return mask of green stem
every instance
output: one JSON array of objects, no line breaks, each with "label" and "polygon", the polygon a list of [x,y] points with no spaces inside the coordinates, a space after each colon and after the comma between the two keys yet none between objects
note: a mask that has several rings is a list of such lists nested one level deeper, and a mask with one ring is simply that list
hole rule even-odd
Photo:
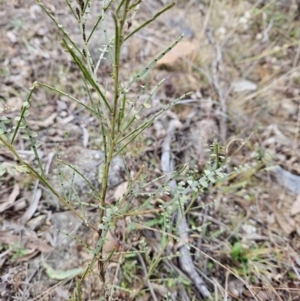
[{"label": "green stem", "polygon": [[83,106],[84,108],[93,113],[96,113],[94,109],[83,103],[74,97],[69,94],[55,88],[44,83],[40,82],[36,82],[36,85],[39,85],[49,89],[58,93],[61,95],[65,96],[74,101],[78,104]]},{"label": "green stem", "polygon": [[129,6],[128,10],[129,9],[130,10],[134,8],[144,0],[138,0],[138,1]]},{"label": "green stem", "polygon": [[[18,122],[11,139],[10,143],[11,145],[13,144],[19,129],[24,118],[25,114],[27,110],[27,107],[22,107],[21,115]],[[35,82],[30,90],[29,96],[28,97],[26,101],[29,105],[30,104],[30,100],[32,96],[33,92],[33,91],[37,85],[36,82]]]},{"label": "green stem", "polygon": [[[105,163],[103,177],[101,193],[101,203],[104,204],[108,186],[108,175],[110,167],[111,162],[113,158],[116,144],[115,140],[116,130],[116,126],[118,115],[119,88],[119,68],[120,52],[122,41],[122,33],[124,24],[127,16],[128,8],[130,0],[126,0],[121,2],[124,3],[125,1],[123,15],[121,20],[119,22],[117,15],[113,15],[115,26],[115,44],[114,67],[114,102],[111,114],[112,114],[111,130],[109,139],[109,143],[108,156],[105,156]],[[101,243],[97,248],[100,254],[102,252],[102,248],[103,242],[107,232],[102,229],[99,229],[99,235]],[[104,268],[103,263],[100,259],[98,262],[99,266],[100,274],[103,282],[104,280]],[[103,224],[103,219],[105,210],[100,210],[100,223]],[[94,256],[92,263],[93,265],[96,259]],[[102,254],[99,258],[102,259]]]},{"label": "green stem", "polygon": [[78,47],[76,43],[71,39],[69,35],[63,28],[59,23],[58,25],[58,23],[54,17],[44,5],[40,0],[36,0],[36,1],[40,6],[44,12],[48,15],[55,24],[59,30],[72,45],[78,52],[82,54],[80,49]]},{"label": "green stem", "polygon": [[[31,165],[27,163],[20,157],[18,153],[13,146],[0,136],[0,141],[3,143],[6,148],[10,150],[10,151],[16,158],[20,163],[21,165],[25,166],[30,174],[32,175],[47,187],[52,193],[54,195],[67,207],[81,220],[83,220],[83,219],[77,211],[72,207],[70,203],[66,200],[50,185],[48,181],[39,174]],[[94,227],[90,224],[88,224],[88,226],[94,229]]]}]

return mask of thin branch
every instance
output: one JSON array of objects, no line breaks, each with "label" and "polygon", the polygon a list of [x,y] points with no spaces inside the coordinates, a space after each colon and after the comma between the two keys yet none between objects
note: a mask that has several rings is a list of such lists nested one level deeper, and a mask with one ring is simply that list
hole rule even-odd
[{"label": "thin branch", "polygon": [[[197,272],[195,267],[188,247],[184,243],[179,250],[180,254],[179,261],[181,268],[190,278],[193,282],[197,289],[203,297],[211,299],[212,297],[207,287],[203,280]],[[161,166],[164,173],[168,173],[173,172],[174,168],[173,163],[171,159],[171,139],[175,131],[176,127],[176,120],[171,120],[168,131],[163,143],[162,148]],[[185,216],[182,213],[181,209],[179,207],[176,218],[178,225],[178,229],[179,235],[182,241],[188,242],[188,235],[189,231]],[[175,180],[172,180],[169,185],[171,189],[171,194],[175,194],[174,193],[177,187],[177,184]]]}]

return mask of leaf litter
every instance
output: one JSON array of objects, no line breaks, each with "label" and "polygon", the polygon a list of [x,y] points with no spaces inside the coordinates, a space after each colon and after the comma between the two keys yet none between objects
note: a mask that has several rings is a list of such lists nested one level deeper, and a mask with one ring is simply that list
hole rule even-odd
[{"label": "leaf litter", "polygon": [[[135,38],[123,55],[125,71],[124,76],[138,68],[132,62],[145,63],[161,50],[160,45],[169,45],[171,37],[177,38],[183,30],[193,32],[178,49],[176,55],[170,53],[163,65],[171,65],[171,70],[156,70],[149,75],[151,81],[167,76],[166,86],[154,96],[160,103],[191,89],[190,102],[183,104],[173,112],[179,116],[183,126],[175,132],[172,147],[177,164],[189,162],[200,167],[206,162],[208,155],[208,144],[219,141],[222,116],[226,115],[227,125],[226,142],[242,138],[243,146],[230,153],[228,167],[232,169],[248,163],[251,168],[228,182],[222,193],[218,192],[218,206],[214,207],[215,195],[203,195],[197,201],[197,206],[188,213],[189,220],[202,228],[202,233],[193,232],[188,238],[217,261],[235,271],[224,278],[224,269],[209,258],[194,259],[195,266],[215,282],[209,287],[213,293],[217,286],[223,296],[235,297],[245,300],[287,300],[298,296],[300,264],[296,254],[300,252],[299,237],[299,178],[300,172],[298,55],[295,40],[300,22],[286,12],[297,13],[297,8],[291,3],[286,10],[266,0],[254,8],[249,1],[239,1],[234,8],[227,0],[217,3],[211,8],[196,4],[192,1],[178,1],[176,12],[165,16],[161,21],[160,31],[154,27]],[[84,226],[77,223],[71,216],[49,206],[45,197],[36,202],[33,210],[24,220],[24,227],[17,222],[25,213],[29,205],[26,194],[34,185],[25,176],[17,173],[6,174],[1,182],[1,228],[0,241],[8,248],[1,251],[1,279],[8,298],[17,297],[21,287],[24,291],[28,288],[27,281],[37,281],[35,277],[26,276],[27,280],[22,283],[19,279],[20,272],[26,269],[25,263],[32,263],[29,270],[33,273],[37,266],[43,281],[39,282],[41,292],[53,287],[44,297],[49,299],[67,294],[54,289],[55,282],[46,279],[40,253],[47,254],[46,265],[54,267],[54,271],[72,271],[83,266],[90,258],[88,252],[80,247],[78,242],[54,231],[53,228],[66,230],[66,225],[75,230],[73,234],[84,237],[92,247],[96,239]],[[6,33],[0,36],[6,53],[0,57],[4,70],[1,74],[1,103],[19,108],[26,95],[24,88],[29,87],[34,80],[42,80],[54,86],[58,84],[75,93],[81,88],[77,84],[78,72],[72,69],[69,58],[52,42],[57,32],[43,16],[38,6],[19,1],[13,4],[1,3],[6,14],[3,18],[9,20],[0,30]],[[82,127],[86,127],[91,138],[95,137],[95,122],[87,112],[83,112],[76,106],[71,106],[69,100],[40,89],[32,109],[30,126],[37,130],[47,153],[55,149],[55,142],[59,141],[66,148],[76,145],[81,145]],[[153,129],[146,130],[144,140],[149,142],[147,150],[128,162],[131,172],[138,171],[145,161],[155,160],[158,168],[162,142],[167,132],[170,115],[164,114],[154,125],[158,132],[153,138]],[[118,225],[118,229],[108,237],[108,249],[118,250],[121,236],[125,240],[133,235],[123,230],[124,226]],[[222,60],[215,61],[215,49],[204,34],[205,26],[216,29],[215,43],[223,53]],[[150,249],[157,255],[160,236],[151,232],[142,238],[149,241]],[[96,281],[91,274],[87,286],[87,294],[92,298],[101,293]],[[50,2],[51,10],[66,17],[63,1]],[[238,240],[243,248],[240,258],[234,261],[230,256],[233,247]],[[112,199],[122,198],[126,187],[125,182],[111,192]],[[158,295],[164,294],[168,286],[158,282],[151,285]],[[0,162],[14,163],[14,158],[0,149]],[[141,19],[159,5],[159,1],[152,1],[142,13]],[[226,112],[220,105],[220,92],[228,94]],[[112,278],[125,277],[119,274],[116,262],[111,268]],[[255,257],[252,253],[260,248],[273,251]],[[19,149],[26,152],[28,146],[24,140],[19,139]],[[42,220],[36,227],[29,226],[32,221],[42,215]],[[25,200],[27,206],[19,211],[12,209]],[[62,253],[55,258],[53,249],[59,245]],[[258,162],[263,158],[266,171],[260,169]],[[163,275],[164,270],[160,265],[155,276]],[[246,273],[240,269],[246,260],[248,264]],[[109,71],[104,68],[100,71],[108,78]],[[240,278],[253,286],[249,290]],[[14,117],[17,110],[11,110],[9,116]],[[88,145],[96,148],[101,142],[94,141],[95,145]],[[168,255],[176,252],[172,248],[167,251]],[[172,264],[179,268],[175,260],[165,266]],[[29,160],[33,160],[32,155],[25,154]],[[72,21],[68,21],[66,26],[72,27]],[[275,20],[269,19],[274,15],[279,17]],[[151,213],[149,219],[155,219],[155,215]],[[124,292],[119,291],[119,296],[124,297]],[[29,294],[28,300],[37,296]],[[89,218],[96,218],[91,211]],[[185,21],[179,20],[183,13]],[[7,289],[12,283],[14,289]],[[185,294],[181,287],[181,297]],[[222,17],[217,14],[223,10]],[[214,85],[217,78],[219,86]],[[67,252],[69,257],[61,256]],[[272,52],[273,45],[278,47]],[[131,287],[139,286],[134,282]],[[260,33],[265,38],[260,40]]]}]

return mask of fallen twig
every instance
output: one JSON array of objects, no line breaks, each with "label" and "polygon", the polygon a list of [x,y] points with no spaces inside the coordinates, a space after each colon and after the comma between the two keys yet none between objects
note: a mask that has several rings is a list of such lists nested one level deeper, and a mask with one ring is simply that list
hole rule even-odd
[{"label": "fallen twig", "polygon": [[217,93],[218,93],[221,111],[222,113],[220,117],[220,128],[221,140],[224,145],[227,133],[226,115],[227,109],[226,99],[229,93],[229,90],[226,94],[221,86],[218,73],[219,71],[220,66],[222,63],[222,53],[221,48],[216,42],[214,38],[210,29],[207,29],[207,36],[210,43],[214,46],[216,53],[216,57],[212,64],[212,79],[213,85]]},{"label": "fallen twig", "polygon": [[[179,249],[180,254],[179,261],[181,269],[188,275],[195,285],[197,290],[203,297],[212,299],[212,297],[206,285],[203,280],[197,272],[195,267],[189,250],[185,243]],[[174,171],[174,163],[171,157],[171,140],[174,133],[177,127],[180,127],[180,122],[177,120],[171,120],[167,133],[162,146],[162,152],[161,163],[162,169],[164,173],[169,174]],[[188,242],[188,235],[189,231],[187,222],[185,217],[179,208],[176,216],[178,227],[179,236],[183,242]],[[177,184],[175,180],[172,180],[169,184],[171,190],[171,194],[174,194]]]}]

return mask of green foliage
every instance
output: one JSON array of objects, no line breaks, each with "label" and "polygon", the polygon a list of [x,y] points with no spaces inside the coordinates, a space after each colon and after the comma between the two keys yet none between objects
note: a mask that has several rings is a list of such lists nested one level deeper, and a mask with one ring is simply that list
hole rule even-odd
[{"label": "green foliage", "polygon": [[241,261],[243,261],[243,251],[242,244],[239,242],[235,242],[233,246],[232,245],[231,256],[235,259]]},{"label": "green foliage", "polygon": [[[181,177],[176,190],[172,196],[171,201],[160,204],[160,213],[147,226],[160,229],[162,234],[161,249],[160,254],[155,258],[146,257],[149,268],[147,278],[152,275],[163,258],[162,255],[168,244],[170,235],[178,236],[176,225],[172,225],[171,220],[173,214],[179,210],[184,214],[189,210],[199,193],[223,180],[226,176],[223,171],[224,157],[221,155],[222,151],[217,144],[212,146],[212,155],[206,169],[200,173],[196,170],[188,171],[183,167],[170,175],[165,175],[149,181],[148,173],[142,170],[134,179],[129,178],[129,186],[123,197],[119,199],[116,205],[109,205],[105,202],[108,188],[108,176],[113,158],[125,152],[128,146],[148,128],[158,116],[168,110],[178,102],[182,97],[176,99],[151,116],[144,120],[140,118],[143,112],[151,108],[150,101],[162,84],[162,80],[150,89],[148,82],[141,86],[134,100],[128,100],[127,95],[136,91],[137,83],[147,75],[153,66],[181,40],[182,36],[154,58],[144,69],[135,72],[127,81],[122,82],[120,78],[120,71],[123,67],[120,60],[121,50],[123,43],[146,26],[157,19],[161,14],[171,8],[174,4],[165,7],[151,18],[138,26],[130,32],[124,30],[124,26],[133,20],[137,14],[142,1],[125,0],[115,1],[103,1],[101,13],[95,22],[92,30],[88,33],[86,29],[86,22],[93,8],[91,0],[78,0],[75,8],[66,0],[70,12],[78,22],[81,34],[83,47],[73,39],[42,1],[36,0],[42,10],[55,24],[61,35],[61,45],[73,60],[81,74],[85,90],[85,95],[88,102],[84,103],[76,97],[46,83],[36,81],[28,92],[28,98],[24,101],[19,117],[13,121],[4,116],[0,121],[0,143],[12,153],[19,162],[18,166],[4,163],[0,165],[0,176],[6,173],[20,172],[29,174],[40,181],[66,207],[70,210],[89,227],[97,232],[99,237],[96,245],[93,249],[78,238],[72,237],[83,245],[93,255],[93,259],[83,272],[79,270],[54,272],[45,262],[45,267],[51,278],[62,279],[81,272],[81,278],[76,285],[72,300],[82,300],[82,284],[85,278],[93,269],[94,265],[98,261],[98,270],[101,280],[105,283],[105,267],[113,255],[114,251],[104,258],[103,248],[108,232],[115,229],[117,222],[127,216],[138,216],[143,215],[145,210],[157,212],[151,202],[163,195],[170,195],[171,190],[169,184],[173,180]],[[99,135],[103,141],[104,163],[99,169],[101,187],[100,191],[91,183],[89,179],[74,166],[60,160],[59,152],[57,147],[57,164],[61,183],[63,190],[62,194],[48,181],[44,167],[39,156],[37,134],[31,130],[27,122],[30,118],[30,109],[33,96],[36,90],[41,88],[65,97],[76,103],[95,117],[99,125]],[[108,15],[112,15],[114,23],[114,34],[106,37],[106,44],[101,48],[98,60],[94,61],[91,56],[89,43],[99,28],[107,35],[106,29]],[[105,58],[110,62],[112,69],[111,79],[114,84],[109,88],[113,93],[113,101],[107,98],[106,88],[101,86],[97,72]],[[75,175],[80,176],[90,187],[97,203],[93,204],[87,203],[80,199],[73,185]],[[29,164],[19,154],[15,146],[18,136],[28,140],[35,157],[34,162]],[[136,270],[136,257],[130,258],[125,256],[126,264],[125,280],[129,281]],[[96,225],[89,222],[86,215],[86,207],[96,207],[99,213],[100,222]],[[72,169],[72,178],[66,178],[62,171],[62,164]],[[136,208],[131,205],[139,196],[144,200]],[[148,187],[157,182],[156,190],[150,193],[146,192]],[[140,96],[148,93],[146,99],[141,103]],[[24,255],[25,251],[20,249],[17,254]],[[64,187],[64,180],[68,183],[70,188]],[[135,225],[129,225],[127,229],[135,229]],[[71,203],[72,196],[77,200]],[[125,289],[127,284],[123,283]]]},{"label": "green foliage", "polygon": [[11,256],[11,261],[14,262],[19,258],[20,258],[28,254],[28,250],[24,247],[19,244],[20,243],[16,243],[12,246],[13,248],[13,252],[14,250],[12,257]]},{"label": "green foliage", "polygon": [[65,271],[61,270],[55,270],[49,265],[44,262],[43,261],[43,265],[47,274],[49,277],[49,278],[57,280],[62,280],[70,278],[70,279],[73,278],[79,274],[83,272],[83,270],[82,268],[78,268]]},{"label": "green foliage", "polygon": [[[77,67],[81,72],[83,81],[86,89],[85,93],[90,103],[84,103],[73,96],[57,88],[51,86],[46,83],[35,82],[29,90],[28,98],[23,104],[20,115],[15,121],[16,125],[12,127],[13,121],[3,116],[0,122],[0,141],[2,145],[12,152],[19,161],[20,165],[1,164],[0,171],[2,175],[7,172],[12,174],[16,171],[28,173],[39,180],[47,188],[69,209],[88,226],[98,232],[99,238],[96,247],[93,251],[93,259],[82,275],[73,296],[73,300],[82,300],[81,291],[81,283],[97,261],[100,275],[103,281],[105,272],[104,267],[105,261],[109,261],[113,253],[105,259],[102,255],[102,250],[108,231],[113,230],[117,221],[131,212],[132,208],[121,206],[125,199],[130,197],[134,198],[136,194],[141,192],[147,183],[143,182],[142,178],[137,178],[137,182],[132,182],[124,198],[120,200],[118,206],[109,206],[105,204],[108,182],[108,175],[112,160],[115,156],[124,152],[129,144],[140,135],[145,129],[151,125],[154,119],[174,105],[178,100],[173,101],[147,120],[140,120],[141,112],[151,107],[149,103],[153,95],[159,88],[164,81],[159,82],[150,92],[142,105],[138,102],[139,96],[145,93],[148,85],[142,86],[139,95],[133,102],[128,102],[126,96],[140,79],[144,77],[155,64],[160,59],[180,41],[182,37],[178,39],[149,63],[144,69],[138,72],[127,82],[122,83],[119,76],[121,68],[120,59],[121,48],[124,42],[156,19],[163,13],[171,8],[174,4],[165,7],[151,18],[140,25],[130,32],[124,31],[124,27],[127,22],[132,22],[138,12],[141,1],[124,0],[116,1],[103,1],[102,11],[89,34],[86,29],[86,22],[92,9],[92,0],[78,0],[77,5],[74,9],[70,2],[66,1],[71,13],[77,19],[82,38],[83,48],[73,39],[43,2],[36,0],[46,15],[54,22],[62,37],[61,46],[69,53]],[[30,107],[33,94],[37,88],[45,88],[51,92],[67,97],[94,115],[98,121],[100,130],[99,134],[102,138],[105,160],[101,170],[101,191],[97,190],[84,175],[79,172],[75,166],[68,165],[73,171],[73,178],[76,173],[85,180],[94,192],[99,204],[94,204],[99,211],[100,221],[98,225],[91,225],[85,215],[86,204],[79,199],[76,191],[63,189],[64,193],[61,196],[48,180],[39,156],[37,134],[30,129],[27,121],[30,116]],[[100,27],[105,31],[107,14],[112,14],[115,28],[113,36],[107,38],[107,44],[102,47],[98,61],[93,61],[90,53],[89,42]],[[110,77],[113,81],[113,102],[108,100],[105,89],[99,83],[99,79],[96,72],[104,59],[107,52],[113,71]],[[30,142],[30,146],[35,156],[34,162],[30,164],[23,160],[15,148],[15,141],[19,135]],[[161,187],[142,204],[146,206],[155,195],[161,193],[165,188]],[[70,201],[73,194],[76,198],[81,209],[81,213]],[[62,184],[65,178],[61,171],[60,164],[67,164],[58,159],[58,168]],[[143,207],[138,210],[134,209],[135,214],[141,214]],[[91,97],[91,90],[96,91],[97,97]],[[73,179],[66,179],[72,188]]]}]

